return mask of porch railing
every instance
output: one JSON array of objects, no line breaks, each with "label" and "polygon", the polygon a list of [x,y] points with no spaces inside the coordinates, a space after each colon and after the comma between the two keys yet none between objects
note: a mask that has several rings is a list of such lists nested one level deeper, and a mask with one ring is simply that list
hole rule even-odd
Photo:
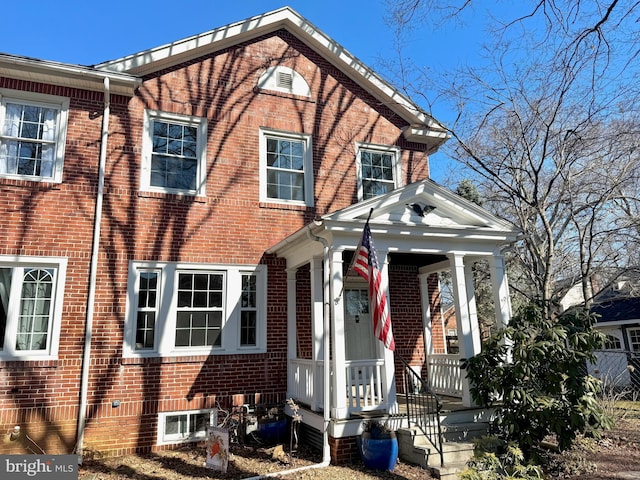
[{"label": "porch railing", "polygon": [[409,426],[414,425],[420,430],[439,455],[441,466],[444,465],[444,459],[442,443],[442,432],[440,420],[440,414],[442,406],[440,399],[432,390],[427,383],[408,363],[405,359],[398,355],[396,355],[403,365],[404,390],[405,394],[407,411],[407,420]]},{"label": "porch railing", "polygon": [[347,406],[350,412],[359,412],[377,409],[386,402],[382,380],[381,370],[384,365],[384,360],[354,360],[345,362],[347,386]]},{"label": "porch railing", "polygon": [[[346,361],[344,364],[346,380],[346,386],[347,407],[350,413],[356,413],[380,409],[387,401],[383,384],[382,370],[384,363],[383,359],[373,360]],[[289,360],[288,378],[288,394],[300,402],[309,405],[312,411],[317,411],[323,408],[322,399],[324,362],[298,358]]]},{"label": "porch railing", "polygon": [[323,408],[323,384],[324,362],[305,359],[289,359],[289,366],[288,370],[289,378],[288,384],[289,388],[289,394],[297,400],[310,406],[313,411],[317,411]]},{"label": "porch railing", "polygon": [[437,394],[458,397],[462,397],[462,377],[460,365],[460,356],[456,354],[430,354],[428,357],[428,375],[431,390]]}]

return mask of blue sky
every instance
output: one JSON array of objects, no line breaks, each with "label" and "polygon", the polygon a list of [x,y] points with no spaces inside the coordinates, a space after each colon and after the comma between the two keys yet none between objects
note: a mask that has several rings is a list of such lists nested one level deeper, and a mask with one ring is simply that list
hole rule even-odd
[{"label": "blue sky", "polygon": [[[380,59],[395,57],[391,31],[384,21],[386,13],[384,0],[278,0],[237,0],[232,2],[216,0],[184,0],[180,2],[161,0],[114,0],[102,3],[72,0],[48,1],[6,1],[2,7],[2,34],[0,38],[0,52],[74,64],[90,65],[121,57],[203,32],[287,5],[295,10],[372,68],[378,70]],[[467,28],[436,31],[425,29],[413,33],[410,54],[413,61],[420,65],[427,64],[438,70],[452,68],[455,64],[468,63],[480,41],[477,32],[471,31]],[[445,174],[438,166],[446,162],[437,153],[431,162],[434,180]]]}]

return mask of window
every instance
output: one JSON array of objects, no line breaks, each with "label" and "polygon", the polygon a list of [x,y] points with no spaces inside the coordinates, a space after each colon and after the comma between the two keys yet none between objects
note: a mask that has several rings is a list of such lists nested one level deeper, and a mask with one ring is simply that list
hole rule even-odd
[{"label": "window", "polygon": [[31,94],[0,89],[0,177],[56,182],[61,183],[69,99],[47,95]]},{"label": "window", "polygon": [[257,319],[258,309],[257,300],[258,296],[257,285],[257,278],[255,274],[243,273],[242,278],[241,316],[240,330],[240,346],[255,346],[257,343]]},{"label": "window", "polygon": [[158,294],[160,271],[158,270],[140,271],[137,314],[136,321],[136,349],[140,350],[153,349],[155,344],[155,326],[157,317],[158,301]]},{"label": "window", "polygon": [[217,422],[217,409],[209,410],[198,410],[182,412],[159,413],[158,430],[158,444],[165,444],[189,442],[204,440],[207,436],[209,426],[215,426]]},{"label": "window", "polygon": [[224,273],[212,273],[187,272],[178,274],[177,315],[175,341],[175,347],[212,346],[221,347],[224,288]]},{"label": "window", "polygon": [[142,190],[203,196],[205,195],[206,171],[206,150],[205,146],[207,127],[206,119],[152,111],[145,111],[142,172],[141,185]]},{"label": "window", "polygon": [[629,342],[629,346],[631,350],[634,354],[640,354],[640,328],[629,328],[627,332]]},{"label": "window", "polygon": [[621,342],[620,339],[615,336],[610,334],[606,334],[605,336],[604,349],[607,350],[621,350],[622,348]]},{"label": "window", "polygon": [[63,295],[66,260],[61,259],[31,258],[26,257],[17,259],[0,257],[0,359],[51,359],[57,356],[60,330],[61,302]]},{"label": "window", "polygon": [[248,352],[253,353],[266,351],[266,266],[223,266],[185,265],[172,263],[148,264],[135,262],[130,265],[128,305],[128,320],[126,326],[124,356],[202,355]]},{"label": "window", "polygon": [[313,206],[313,179],[312,172],[311,139],[310,135],[292,134],[261,130],[260,154],[261,158],[261,201],[266,201]]},{"label": "window", "polygon": [[361,144],[358,147],[357,165],[358,175],[358,183],[359,199],[364,200],[390,192],[399,186],[400,173],[399,154],[399,149],[389,147],[369,146]]}]

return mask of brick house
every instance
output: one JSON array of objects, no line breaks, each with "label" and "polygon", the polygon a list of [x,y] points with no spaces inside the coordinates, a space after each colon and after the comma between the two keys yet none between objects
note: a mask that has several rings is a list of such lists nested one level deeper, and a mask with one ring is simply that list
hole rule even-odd
[{"label": "brick house", "polygon": [[[439,124],[295,11],[283,8],[183,40],[98,65],[82,66],[0,54],[0,329],[0,429],[2,454],[42,449],[52,454],[95,450],[116,455],[158,449],[199,438],[203,420],[215,406],[282,402],[292,396],[307,410],[303,420],[312,428],[327,432],[335,460],[340,457],[340,439],[353,439],[361,425],[353,415],[368,411],[390,413],[396,410],[398,356],[404,357],[427,379],[430,365],[438,364],[431,376],[458,378],[446,391],[471,402],[456,359],[478,353],[480,346],[469,268],[475,260],[490,259],[498,320],[506,323],[511,313],[501,248],[516,239],[513,227],[429,180],[429,157],[448,137]],[[372,337],[365,284],[345,272],[371,210],[371,228],[387,288],[397,350],[390,352]],[[452,270],[460,356],[438,363],[431,340],[443,336],[435,302],[435,272]],[[409,206],[415,203],[436,208],[422,215]],[[22,428],[18,441],[8,439],[15,425]],[[323,367],[329,354],[331,375]]]}]

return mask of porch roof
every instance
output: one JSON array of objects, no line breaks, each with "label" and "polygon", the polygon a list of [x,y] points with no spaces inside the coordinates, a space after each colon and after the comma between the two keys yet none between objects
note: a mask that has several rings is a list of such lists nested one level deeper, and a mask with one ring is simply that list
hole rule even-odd
[{"label": "porch roof", "polygon": [[434,254],[441,255],[454,252],[482,256],[495,254],[518,239],[519,230],[513,225],[493,215],[486,210],[430,180],[426,179],[325,215],[304,227],[266,251],[287,258],[290,267],[299,265],[322,253],[322,246],[314,237],[323,237],[332,249],[354,250],[357,246],[366,220],[371,212],[370,226],[376,247],[392,253]]}]

